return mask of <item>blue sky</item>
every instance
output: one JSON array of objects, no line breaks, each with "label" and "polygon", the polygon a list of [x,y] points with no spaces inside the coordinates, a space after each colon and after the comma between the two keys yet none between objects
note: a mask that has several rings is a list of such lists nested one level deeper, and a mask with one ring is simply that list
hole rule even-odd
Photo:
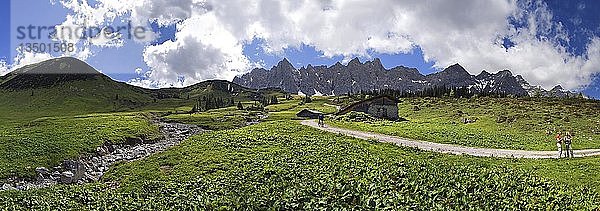
[{"label": "blue sky", "polygon": [[[482,55],[482,60],[472,55],[472,49],[460,47],[472,45],[466,36],[462,41],[460,36],[449,40],[457,43],[434,42],[429,39],[438,28],[456,33],[474,28],[480,31],[486,31],[477,27],[502,23],[494,14],[498,12],[498,16],[515,13],[514,8],[510,11],[484,11],[484,15],[490,14],[489,21],[484,17],[478,20],[468,16],[449,17],[450,14],[441,14],[439,19],[421,21],[424,26],[432,26],[433,32],[424,27],[422,32],[406,32],[399,29],[383,35],[385,46],[360,43],[373,41],[381,34],[370,34],[357,27],[357,34],[364,33],[368,38],[349,38],[346,43],[354,48],[344,48],[346,40],[340,40],[338,35],[330,36],[339,38],[332,40],[319,34],[329,28],[307,33],[306,39],[302,33],[290,34],[277,32],[277,24],[270,24],[271,17],[253,17],[270,29],[273,36],[261,35],[247,36],[236,32],[234,21],[249,17],[225,17],[217,21],[227,26],[225,35],[231,34],[239,41],[218,46],[214,58],[202,50],[215,50],[203,41],[211,34],[196,38],[201,41],[189,42],[176,39],[176,32],[181,31],[181,37],[190,36],[184,34],[190,17],[181,18],[166,24],[148,21],[148,28],[160,35],[148,44],[126,40],[122,46],[116,47],[88,46],[92,54],[85,59],[88,63],[117,80],[128,81],[139,76],[135,70],[154,71],[152,82],[163,80],[168,81],[170,77],[200,80],[212,77],[230,78],[233,73],[242,73],[248,70],[233,72],[216,70],[199,74],[202,70],[173,70],[182,66],[168,63],[174,61],[170,55],[187,56],[191,58],[182,58],[181,64],[208,68],[223,67],[214,62],[242,59],[245,66],[234,64],[230,66],[251,68],[258,66],[269,68],[286,56],[296,67],[311,65],[331,65],[336,62],[358,57],[363,61],[379,57],[386,68],[398,66],[416,67],[423,74],[432,73],[449,64],[462,63],[473,75],[484,69],[494,72],[504,69],[510,69],[537,85],[549,86],[558,84],[575,89],[582,89],[585,94],[600,98],[600,80],[595,77],[600,70],[588,68],[596,63],[584,64],[589,60],[588,49],[594,38],[600,36],[600,1],[576,1],[549,0],[520,5],[521,15],[509,18],[510,25],[501,39],[501,45],[508,54]],[[21,25],[57,25],[65,22],[67,14],[77,13],[58,4],[52,5],[49,0],[2,0],[1,5],[0,58],[11,64],[16,53],[15,27]],[[564,48],[566,52],[549,55],[547,65],[542,61],[514,61],[530,55],[519,56],[527,47],[544,49],[544,45],[549,45],[555,49]],[[461,5],[458,9],[468,9],[495,10],[495,8],[483,6],[474,1],[472,5]],[[566,72],[573,71],[574,77],[568,80],[560,72],[544,73],[547,68],[556,68]],[[110,25],[122,25],[131,17],[123,16],[104,24]],[[153,58],[144,58],[144,51],[155,45]],[[565,62],[549,64],[557,59],[550,56],[562,56]],[[521,35],[534,28],[533,38]],[[455,28],[445,29],[439,22],[449,25],[456,24]],[[346,25],[332,31],[344,33]],[[195,50],[185,49],[193,44],[200,47]],[[382,21],[382,26],[373,30],[392,26]],[[404,46],[402,39],[406,36],[410,43]],[[551,14],[551,20],[545,21],[546,14]],[[186,52],[199,54],[196,58]],[[90,5],[95,6],[97,1],[90,1]],[[217,28],[216,33],[222,33],[223,29]],[[507,56],[505,61],[496,57]],[[458,22],[445,22],[447,18]],[[333,45],[339,40],[343,45]],[[474,54],[486,53],[484,49]],[[533,16],[536,22],[528,22]],[[208,26],[213,22],[202,22]],[[406,27],[415,26],[407,22]],[[287,23],[272,21],[282,25]],[[404,33],[399,38],[394,35]],[[373,10],[386,10],[382,7]],[[238,51],[236,43],[241,45]],[[431,12],[428,7],[424,12]],[[534,48],[531,54],[536,55]],[[439,51],[435,45],[441,46]]]},{"label": "blue sky", "polygon": [[0,59],[4,59],[6,60],[9,56],[10,49],[10,45],[7,43],[10,43],[10,33],[8,33],[10,29],[10,1],[2,1],[0,8],[0,20],[0,43],[2,43],[2,45],[0,45]]}]

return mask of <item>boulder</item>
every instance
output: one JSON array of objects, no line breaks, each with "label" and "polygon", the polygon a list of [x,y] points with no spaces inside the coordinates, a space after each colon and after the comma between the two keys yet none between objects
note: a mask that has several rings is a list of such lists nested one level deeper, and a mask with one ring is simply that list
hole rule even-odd
[{"label": "boulder", "polygon": [[96,151],[97,155],[102,156],[103,156],[109,153],[107,149],[106,148],[101,146],[102,147],[97,147]]},{"label": "boulder", "polygon": [[1,190],[15,190],[17,189],[12,186],[13,185],[7,184],[3,184],[1,188],[0,189]]},{"label": "boulder", "polygon": [[61,174],[60,182],[64,184],[70,184],[74,182],[75,181],[74,178],[75,174],[69,171],[66,171],[62,173]]},{"label": "boulder", "polygon": [[77,161],[67,160],[63,162],[63,168],[73,174],[73,181],[76,181],[82,178],[83,178],[85,172],[85,168],[84,164]]},{"label": "boulder", "polygon": [[35,169],[36,173],[44,175],[49,175],[50,173],[50,171],[45,167],[38,167]]},{"label": "boulder", "polygon": [[469,117],[467,118],[461,118],[461,122],[464,124],[474,123],[478,120],[477,118]]},{"label": "boulder", "polygon": [[108,143],[106,143],[101,147],[103,151],[107,154],[112,153],[117,147],[113,145],[112,144],[107,142]]},{"label": "boulder", "polygon": [[59,180],[61,177],[61,173],[57,171],[54,171],[51,175],[50,179],[51,178],[53,180]]},{"label": "boulder", "polygon": [[128,145],[139,145],[144,143],[144,140],[138,137],[128,137],[127,139],[126,137],[125,144]]}]

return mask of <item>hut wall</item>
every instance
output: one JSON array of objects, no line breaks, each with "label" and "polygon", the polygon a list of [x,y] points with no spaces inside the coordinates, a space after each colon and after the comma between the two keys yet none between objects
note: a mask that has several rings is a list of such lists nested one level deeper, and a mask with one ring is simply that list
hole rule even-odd
[{"label": "hut wall", "polygon": [[381,105],[371,104],[368,109],[367,112],[369,114],[376,117],[384,118],[392,120],[397,120],[398,118],[398,107],[393,105]]}]

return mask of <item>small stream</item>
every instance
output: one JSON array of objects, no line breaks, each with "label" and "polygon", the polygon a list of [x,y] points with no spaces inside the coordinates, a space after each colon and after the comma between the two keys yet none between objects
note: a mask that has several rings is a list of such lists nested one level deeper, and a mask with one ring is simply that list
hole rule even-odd
[{"label": "small stream", "polygon": [[1,185],[0,190],[26,190],[47,187],[58,184],[81,184],[98,181],[109,168],[113,164],[123,161],[128,162],[145,158],[153,154],[164,151],[169,148],[178,144],[193,135],[207,131],[198,126],[164,121],[162,120],[153,120],[159,127],[159,131],[164,137],[156,141],[147,143],[143,140],[135,140],[127,144],[119,145],[105,145],[97,148],[95,153],[83,156],[77,160],[65,160],[62,164],[51,169],[43,167],[39,167],[35,169],[37,176],[35,180],[20,178],[9,178],[7,183]]}]

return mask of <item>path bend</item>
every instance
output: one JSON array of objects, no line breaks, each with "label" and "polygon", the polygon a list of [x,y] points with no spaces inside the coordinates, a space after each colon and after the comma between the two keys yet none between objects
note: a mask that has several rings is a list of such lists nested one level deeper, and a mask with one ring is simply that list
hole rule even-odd
[{"label": "path bend", "polygon": [[[348,129],[334,127],[327,125],[321,128],[315,120],[303,120],[301,124],[329,132],[341,134],[353,137],[367,140],[372,139],[386,143],[393,143],[400,146],[404,146],[421,149],[421,150],[438,152],[442,153],[458,155],[468,155],[480,157],[520,158],[544,159],[557,158],[557,151],[532,151],[520,150],[498,149],[486,148],[470,147],[450,144],[446,144],[423,141],[412,140],[404,138],[376,133],[352,130]],[[574,150],[574,157],[588,157],[600,155],[600,149],[586,149],[584,150]]]}]

